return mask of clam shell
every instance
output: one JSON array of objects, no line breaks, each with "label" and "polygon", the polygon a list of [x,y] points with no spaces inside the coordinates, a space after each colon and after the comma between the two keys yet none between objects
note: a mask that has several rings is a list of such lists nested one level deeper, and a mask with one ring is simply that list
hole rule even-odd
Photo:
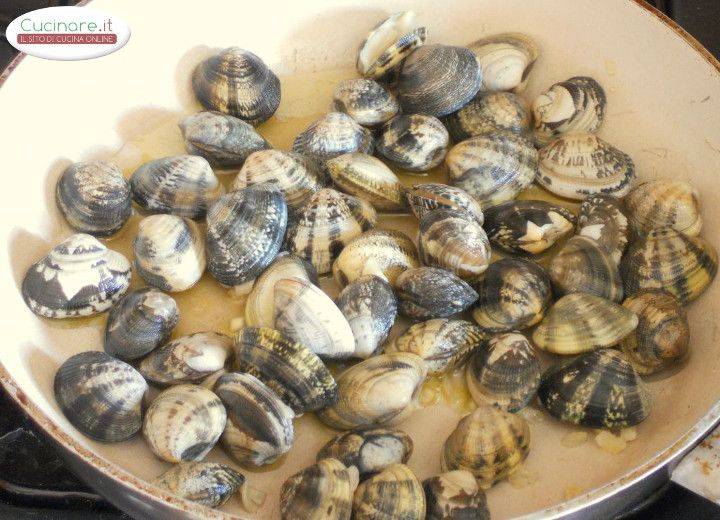
[{"label": "clam shell", "polygon": [[437,183],[427,183],[423,184],[415,184],[410,188],[406,188],[405,193],[410,208],[415,216],[420,219],[427,213],[436,209],[448,209],[463,210],[468,212],[482,225],[484,220],[484,216],[480,204],[466,192],[459,188]]},{"label": "clam shell", "polygon": [[619,352],[609,349],[603,349],[578,356],[565,364],[553,367],[544,374],[538,390],[540,401],[552,415],[563,421],[587,427],[617,429],[632,426],[641,422],[648,416],[651,405],[651,394],[628,361]]},{"label": "clam shell", "polygon": [[142,402],[148,388],[147,384],[140,374],[131,365],[113,358],[104,352],[88,351],[73,355],[63,363],[55,374],[54,383],[54,394],[59,407],[70,423],[87,436],[99,441],[110,442],[122,441],[131,437],[140,430],[142,423]]},{"label": "clam shell", "polygon": [[490,520],[490,514],[487,507],[485,495],[478,485],[473,474],[465,470],[457,470],[444,473],[423,481],[423,488],[425,493],[427,508],[426,520],[437,520],[458,519]]},{"label": "clam shell", "polygon": [[129,183],[125,180],[119,167],[114,164],[102,161],[74,163],[64,170],[56,185],[56,203],[69,225],[76,231],[100,237],[109,236],[119,231],[131,215],[131,196]]},{"label": "clam shell", "polygon": [[338,460],[347,466],[356,468],[362,477],[380,472],[393,464],[402,463],[407,463],[413,451],[413,442],[411,437],[404,432],[398,430],[382,429],[371,429],[345,432],[337,435],[321,448],[317,456],[318,461],[330,457]]},{"label": "clam shell", "polygon": [[364,429],[385,425],[396,424],[400,422],[413,412],[427,372],[427,368],[423,360],[418,355],[407,353],[394,353],[373,356],[345,370],[337,379],[339,398],[337,403],[317,412],[319,418],[330,427],[341,430]]},{"label": "clam shell", "polygon": [[244,483],[245,477],[231,467],[224,464],[209,462],[196,462],[194,463],[184,463],[176,465],[152,481],[153,484],[167,490],[178,497],[211,507],[218,507],[224,504]]},{"label": "clam shell", "polygon": [[24,301],[31,311],[40,316],[59,319],[98,314],[110,308],[129,288],[131,277],[131,267],[127,259],[119,253],[108,248],[92,236],[85,234],[74,234],[54,247],[45,257],[30,266],[22,281],[21,291]]},{"label": "clam shell", "polygon": [[411,171],[423,172],[438,166],[444,159],[449,142],[449,135],[443,124],[435,117],[424,114],[414,114],[406,115],[402,114],[393,118],[381,128],[377,143],[377,153],[399,168]]},{"label": "clam shell", "polygon": [[426,509],[425,498],[422,486],[412,471],[403,464],[395,464],[359,484],[355,493],[353,504],[353,520],[393,519],[414,520],[421,520],[425,518]]},{"label": "clam shell", "polygon": [[536,43],[526,35],[519,33],[500,33],[477,40],[468,46],[475,55],[482,71],[482,78],[481,91],[502,91],[513,90],[517,92],[524,89],[527,78],[533,67],[539,53]]},{"label": "clam shell", "polygon": [[380,160],[372,156],[357,152],[339,156],[326,162],[327,169],[334,183],[340,190],[365,200],[378,210],[402,210],[405,206],[404,188],[397,176]]},{"label": "clam shell", "polygon": [[598,296],[582,293],[571,293],[561,298],[552,306],[543,320],[535,329],[532,336],[534,344],[540,348],[549,352],[559,354],[576,354],[600,348],[616,345],[625,337],[634,331],[638,323],[638,318],[633,312],[619,305]]},{"label": "clam shell", "polygon": [[577,200],[581,200],[590,195],[603,194],[623,197],[630,191],[635,175],[635,168],[632,159],[626,154],[593,134],[568,134],[557,138],[539,151],[538,156],[539,160],[538,183],[552,193],[559,196]]},{"label": "clam shell", "polygon": [[577,224],[577,234],[594,239],[602,249],[612,257],[616,264],[619,264],[623,253],[627,245],[628,239],[627,235],[628,221],[622,202],[618,199],[610,195],[597,194],[589,196],[581,203]]},{"label": "clam shell", "polygon": [[227,415],[222,402],[213,392],[200,386],[192,385],[175,385],[161,392],[152,402],[146,411],[143,427],[143,434],[151,450],[160,458],[168,462],[175,463],[202,460],[219,439],[225,426]]},{"label": "clam shell", "polygon": [[630,222],[634,230],[638,235],[642,235],[656,228],[670,227],[681,233],[692,236],[698,235],[702,227],[702,218],[700,212],[699,194],[692,186],[683,181],[661,180],[656,180],[643,183],[634,188],[627,196],[624,201],[627,209]]},{"label": "clam shell", "polygon": [[464,311],[472,305],[477,299],[478,295],[470,285],[449,271],[442,269],[430,267],[421,267],[407,270],[400,274],[396,280],[396,286],[400,312],[410,318],[417,320],[426,320],[434,318],[445,318]]},{"label": "clam shell", "polygon": [[278,78],[256,54],[237,47],[229,47],[201,62],[195,69],[192,76],[192,87],[199,102],[206,108],[235,116],[253,125],[257,125],[271,117],[279,106],[281,95],[281,86]]},{"label": "clam shell", "polygon": [[519,96],[510,92],[490,92],[479,94],[467,104],[455,112],[443,118],[443,122],[447,128],[450,135],[455,142],[460,142],[469,138],[491,133],[499,129],[508,131],[518,134],[524,134],[530,131],[531,119],[530,113]]},{"label": "clam shell", "polygon": [[348,114],[361,125],[371,127],[384,123],[396,115],[400,108],[397,99],[381,85],[372,79],[351,79],[342,81],[335,90],[333,96],[334,109]]},{"label": "clam shell", "polygon": [[522,191],[530,185],[535,178],[538,166],[538,153],[531,142],[526,138],[508,131],[498,130],[493,133],[471,138],[452,147],[445,158],[449,178],[452,185],[462,188],[477,200],[484,209],[513,199]]}]

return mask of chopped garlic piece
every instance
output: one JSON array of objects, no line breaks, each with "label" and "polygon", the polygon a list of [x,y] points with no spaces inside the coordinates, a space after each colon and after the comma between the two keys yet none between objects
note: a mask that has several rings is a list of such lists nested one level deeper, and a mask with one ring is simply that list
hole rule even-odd
[{"label": "chopped garlic piece", "polygon": [[607,431],[601,431],[596,435],[595,440],[599,447],[605,451],[614,454],[620,453],[626,448],[627,444],[625,440]]},{"label": "chopped garlic piece", "polygon": [[635,427],[628,427],[630,428],[623,429],[620,433],[620,437],[624,440],[629,442],[635,440],[637,437],[637,431]]},{"label": "chopped garlic piece", "polygon": [[577,447],[583,444],[587,441],[589,436],[587,432],[583,431],[575,431],[565,435],[561,441],[562,445],[568,448],[572,448]]}]

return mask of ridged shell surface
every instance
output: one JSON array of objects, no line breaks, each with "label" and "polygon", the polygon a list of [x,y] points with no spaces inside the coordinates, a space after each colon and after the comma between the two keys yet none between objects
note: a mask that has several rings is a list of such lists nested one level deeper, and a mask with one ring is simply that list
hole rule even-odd
[{"label": "ridged shell surface", "polygon": [[478,295],[470,285],[449,271],[444,269],[429,267],[421,267],[407,270],[400,274],[396,280],[396,287],[400,312],[410,318],[417,320],[426,320],[434,318],[445,318],[461,312],[470,307],[477,299]]},{"label": "ridged shell surface", "polygon": [[692,236],[698,235],[702,227],[702,217],[700,211],[700,203],[698,191],[686,182],[661,179],[640,184],[631,191],[624,200],[633,229],[638,235],[642,235],[655,228],[670,227],[681,233]]},{"label": "ridged shell surface", "polygon": [[602,249],[612,257],[616,264],[619,264],[628,242],[628,220],[622,202],[618,199],[610,195],[603,195],[599,194],[589,196],[581,203],[577,224],[577,234],[594,239]]},{"label": "ridged shell surface", "polygon": [[426,114],[402,114],[395,117],[382,127],[377,142],[377,153],[398,167],[409,171],[424,172],[438,166],[445,157],[449,141],[449,134],[441,121],[434,117]]},{"label": "ridged shell surface", "polygon": [[380,84],[372,79],[361,78],[359,79],[351,79],[342,81],[335,90],[333,96],[333,104],[336,111],[347,113],[361,125],[371,127],[384,123],[396,115],[400,108],[397,99]]},{"label": "ridged shell surface", "polygon": [[340,190],[368,201],[375,209],[394,211],[403,209],[405,205],[404,188],[397,176],[380,160],[372,156],[357,152],[342,155],[326,162],[327,168],[334,183]]},{"label": "ridged shell surface", "polygon": [[531,116],[521,98],[512,92],[488,92],[481,93],[457,111],[443,118],[443,122],[446,126],[454,142],[460,142],[469,138],[491,133],[499,129],[508,131],[518,134],[524,134],[530,131]]},{"label": "ridged shell surface", "polygon": [[539,52],[537,45],[532,39],[522,33],[500,33],[477,40],[468,46],[476,56],[483,74],[481,91],[502,91],[513,90],[517,92],[523,90],[529,74],[538,56]]},{"label": "ridged shell surface", "polygon": [[381,429],[372,429],[345,432],[337,435],[321,448],[317,456],[318,461],[330,457],[339,460],[348,467],[353,466],[359,471],[360,476],[365,476],[377,473],[396,463],[407,463],[413,451],[413,441],[409,435],[399,430]]},{"label": "ridged shell surface", "polygon": [[423,481],[427,507],[426,520],[490,520],[490,514],[487,507],[485,494],[478,485],[473,474],[466,470],[455,470],[432,477]]},{"label": "ridged shell surface", "polygon": [[165,489],[177,496],[210,507],[218,507],[224,504],[244,483],[245,477],[228,465],[210,462],[197,462],[193,463],[182,463],[174,466],[152,481],[153,484]]},{"label": "ridged shell surface", "polygon": [[358,520],[400,519],[407,520],[424,520],[426,511],[425,497],[422,486],[410,468],[402,464],[394,464],[378,474],[360,483],[355,493],[353,505],[353,519]]},{"label": "ridged shell surface", "polygon": [[405,193],[409,205],[411,210],[416,217],[420,219],[427,213],[436,209],[453,209],[467,211],[482,225],[484,220],[483,212],[479,203],[466,192],[460,188],[438,183],[426,183],[422,184],[415,184],[410,188],[406,188]]}]

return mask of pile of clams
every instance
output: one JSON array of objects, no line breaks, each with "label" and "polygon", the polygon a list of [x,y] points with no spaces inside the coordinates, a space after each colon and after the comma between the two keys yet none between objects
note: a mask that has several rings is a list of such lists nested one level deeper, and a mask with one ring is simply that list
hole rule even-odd
[{"label": "pile of clams", "polygon": [[[328,103],[331,108],[297,135],[288,149],[273,148],[259,124],[271,118],[281,102],[281,82],[260,56],[234,46],[203,59],[191,75],[192,90],[205,110],[183,118],[178,125],[187,153],[154,158],[125,173],[111,162],[75,163],[63,171],[56,188],[57,206],[73,234],[57,242],[25,272],[20,291],[30,311],[45,319],[87,318],[109,310],[101,342],[68,358],[57,370],[53,384],[57,404],[73,427],[94,440],[117,443],[142,434],[153,454],[169,465],[152,483],[177,496],[215,508],[238,492],[245,510],[267,516],[266,491],[252,488],[255,471],[273,471],[299,452],[301,415],[314,415],[327,427],[314,432],[327,440],[312,463],[283,481],[276,508],[281,519],[489,519],[484,491],[518,471],[532,449],[533,407],[566,424],[614,431],[641,423],[652,411],[653,392],[642,378],[675,367],[693,350],[686,306],[702,295],[717,274],[718,256],[714,245],[703,238],[699,192],[685,182],[667,177],[636,184],[636,166],[621,144],[598,137],[609,103],[601,82],[588,76],[560,78],[532,101],[521,96],[540,51],[531,38],[517,32],[482,36],[464,46],[425,43],[427,31],[411,11],[392,15],[372,29],[357,51],[357,77],[340,82]],[[424,405],[423,390],[454,380],[472,403],[447,438],[434,440],[442,449],[433,474],[415,475],[412,434],[396,428]],[[239,311],[227,330],[210,326],[180,334],[177,325],[191,313],[227,313],[226,307]],[[229,294],[197,309],[186,295],[202,284],[226,287]],[[131,259],[116,251],[111,238],[120,232],[132,234]],[[216,447],[226,452],[228,465],[203,460]],[[413,232],[390,229],[400,218]]]}]

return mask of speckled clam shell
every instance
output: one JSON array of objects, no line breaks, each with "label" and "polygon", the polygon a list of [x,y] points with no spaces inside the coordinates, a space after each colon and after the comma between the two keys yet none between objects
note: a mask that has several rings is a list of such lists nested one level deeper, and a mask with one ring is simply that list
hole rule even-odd
[{"label": "speckled clam shell", "polygon": [[593,134],[569,134],[562,136],[551,142],[538,152],[539,168],[537,179],[538,183],[552,193],[558,196],[577,200],[581,200],[590,195],[603,194],[624,197],[630,190],[635,177],[635,168],[632,159],[626,154]]},{"label": "speckled clam shell", "polygon": [[324,188],[314,194],[306,203],[290,226],[285,240],[289,251],[309,261],[316,269],[319,275],[331,271],[333,262],[349,242],[374,226],[377,221],[377,215],[373,207],[367,202],[357,197],[339,192],[330,188]]},{"label": "speckled clam shell", "polygon": [[161,345],[168,339],[179,319],[179,310],[174,298],[158,290],[151,288],[145,288],[129,292],[110,309],[104,335],[104,351],[114,357],[125,360],[132,360],[142,357]]},{"label": "speckled clam shell", "polygon": [[331,374],[316,354],[303,345],[291,340],[276,330],[263,327],[245,327],[237,332],[234,339],[234,366],[236,370],[253,375],[272,390],[298,415],[325,407],[337,399],[337,386]]},{"label": "speckled clam shell", "polygon": [[340,190],[368,201],[375,209],[392,211],[401,210],[405,207],[404,187],[396,175],[380,160],[372,156],[357,152],[342,155],[327,161],[326,165],[333,182]]},{"label": "speckled clam shell", "polygon": [[490,245],[486,233],[477,221],[469,217],[467,212],[449,209],[439,209],[426,214],[420,221],[419,230],[418,250],[420,258],[425,265],[447,269],[468,282],[477,282],[489,265],[491,253]]},{"label": "speckled clam shell", "polygon": [[356,68],[361,76],[376,79],[380,78],[399,67],[405,58],[417,48],[423,45],[426,37],[426,29],[416,24],[416,14],[412,11],[406,11],[393,14],[376,25],[365,40],[359,46],[356,58]]},{"label": "speckled clam shell", "polygon": [[366,358],[374,354],[387,337],[394,323],[398,313],[397,302],[393,289],[386,280],[375,275],[370,274],[359,278],[345,287],[339,295],[337,305],[347,320],[352,330],[355,342],[354,357]]},{"label": "speckled clam shell", "polygon": [[427,507],[426,520],[449,520],[457,519],[490,520],[490,514],[488,510],[484,491],[480,489],[473,474],[466,470],[456,470],[437,475],[422,482],[425,494]]},{"label": "speckled clam shell", "polygon": [[227,415],[222,402],[213,392],[200,386],[192,385],[175,385],[161,392],[152,402],[146,411],[143,426],[143,433],[149,447],[160,459],[173,463],[196,461],[201,461],[218,441],[225,427]]},{"label": "speckled clam shell", "polygon": [[331,359],[342,359],[354,356],[355,343],[351,327],[338,307],[321,289],[306,280],[298,278],[278,280],[275,284],[275,328],[293,340],[305,346],[321,357]]},{"label": "speckled clam shell", "polygon": [[414,411],[427,371],[425,363],[419,356],[409,353],[394,353],[373,356],[345,370],[337,379],[339,397],[338,402],[318,412],[318,417],[330,427],[341,430],[364,429],[385,425],[398,424]]},{"label": "speckled clam shell", "polygon": [[384,123],[396,115],[400,108],[397,99],[381,85],[372,79],[359,78],[361,79],[351,79],[342,81],[335,90],[333,96],[333,105],[335,110],[346,113],[363,126],[372,127]]},{"label": "speckled clam shell", "polygon": [[625,337],[634,331],[638,323],[638,318],[634,313],[626,308],[598,296],[582,293],[571,293],[559,299],[550,309],[541,323],[537,326],[532,335],[533,343],[538,347],[549,352],[559,354],[576,354],[600,348],[609,347],[617,344]]},{"label": "speckled clam shell", "polygon": [[536,43],[529,37],[521,33],[500,33],[477,40],[468,46],[476,56],[482,71],[481,91],[504,91],[513,90],[517,92],[522,91],[539,53]]},{"label": "speckled clam shell", "polygon": [[348,468],[339,460],[332,458],[326,458],[289,477],[284,483],[280,491],[280,519],[285,520],[295,520],[299,518],[310,520],[350,520],[352,512],[352,505],[353,495],[358,482],[357,471],[353,468]]},{"label": "speckled clam shell", "polygon": [[445,158],[450,183],[465,190],[479,202],[484,209],[513,199],[533,182],[537,173],[538,161],[538,153],[531,142],[525,137],[503,130],[498,130],[492,133],[468,139],[452,147]]},{"label": "speckled clam shell", "polygon": [[218,112],[204,111],[185,117],[179,125],[188,153],[201,156],[208,160],[212,165],[224,168],[240,167],[250,154],[256,151],[268,149],[272,146],[248,123],[236,117]]},{"label": "speckled clam shell", "polygon": [[480,405],[475,411],[463,417],[445,442],[441,454],[441,466],[443,471],[463,469],[469,471],[474,475],[481,487],[488,488],[513,473],[529,453],[530,431],[527,421],[521,416],[507,412],[490,405]]},{"label": "speckled clam shell", "polygon": [[203,61],[195,68],[192,77],[192,87],[199,102],[206,108],[235,116],[253,125],[257,125],[271,117],[279,106],[281,95],[281,86],[278,78],[256,54],[237,47],[229,47]]},{"label": "speckled clam shell", "polygon": [[535,255],[540,254],[555,244],[555,242],[571,233],[574,229],[575,215],[561,206],[542,200],[514,200],[486,209],[484,227],[492,244],[508,252],[523,255]]},{"label": "speckled clam shell", "polygon": [[394,464],[381,472],[360,483],[355,493],[353,505],[353,520],[362,520],[391,519],[420,520],[425,518],[426,509],[425,498],[422,486],[410,468],[402,464]]},{"label": "speckled clam shell", "polygon": [[107,442],[116,442],[128,439],[140,430],[142,423],[142,402],[148,387],[141,375],[131,365],[113,358],[104,352],[88,351],[73,355],[63,363],[55,374],[54,383],[54,393],[55,399],[66,418],[85,435],[95,440]]},{"label": "speckled clam shell", "polygon": [[670,366],[685,356],[689,349],[690,331],[687,317],[678,299],[665,291],[641,291],[625,300],[622,305],[638,315],[638,325],[634,332],[624,338],[620,345],[623,353],[639,374],[652,374]]},{"label": "speckled clam shell", "polygon": [[194,155],[178,155],[155,160],[145,163],[135,170],[130,179],[133,199],[147,213],[167,213],[198,220],[204,219],[208,209],[224,192],[224,188],[219,182],[207,160],[202,157]]},{"label": "speckled clam shell", "polygon": [[505,130],[518,134],[524,134],[530,131],[531,117],[524,103],[520,97],[510,92],[489,92],[481,93],[457,111],[443,118],[443,122],[447,128],[450,135],[455,142],[460,142],[469,138],[491,133],[498,129]]},{"label": "speckled clam shell", "polygon": [[45,257],[30,266],[22,281],[21,290],[24,301],[31,311],[40,316],[59,319],[95,315],[108,309],[128,290],[131,278],[131,269],[129,261],[121,254],[108,248],[92,236],[85,234],[74,234],[54,247]]},{"label": "speckled clam shell", "polygon": [[413,442],[411,437],[403,431],[387,429],[371,429],[367,430],[350,431],[338,434],[322,447],[316,456],[318,461],[330,457],[337,459],[349,467],[354,466],[359,472],[360,476],[365,476],[377,473],[396,463],[407,463],[413,451]]},{"label": "speckled clam shell", "polygon": [[228,465],[211,462],[191,462],[176,465],[153,480],[153,484],[162,488],[181,498],[189,500],[210,507],[218,507],[224,504],[244,483],[245,477]]},{"label": "speckled clam shell", "polygon": [[576,235],[568,240],[552,259],[548,267],[548,271],[557,295],[563,295],[571,293],[586,293],[596,295],[618,303],[623,299],[623,284],[618,267],[613,258],[601,248],[595,240],[581,235]]},{"label": "speckled clam shell", "polygon": [[207,268],[211,275],[221,283],[228,286],[239,285],[254,279],[274,260],[281,247],[287,224],[287,207],[281,191],[272,184],[263,183],[224,195],[208,210],[206,240]]},{"label": "speckled clam shell", "polygon": [[592,77],[577,76],[553,85],[534,100],[532,108],[535,122],[535,140],[541,147],[560,135],[572,133],[594,133],[599,129],[603,121],[607,102],[605,93],[601,85]]},{"label": "speckled clam shell", "polygon": [[467,283],[451,272],[444,269],[429,267],[421,267],[407,270],[400,274],[396,280],[396,287],[400,313],[412,319],[419,320],[426,320],[436,318],[445,318],[464,311],[476,301],[478,296],[474,289]]},{"label": "speckled clam shell", "polygon": [[137,272],[148,284],[168,292],[178,292],[187,290],[196,284],[205,270],[206,262],[204,241],[196,224],[190,220],[171,215],[150,215],[141,220],[133,243],[134,257],[134,266]]},{"label": "speckled clam shell", "polygon": [[538,390],[540,401],[552,415],[563,421],[587,427],[616,429],[629,427],[640,423],[648,416],[651,406],[651,394],[629,362],[616,350],[602,349],[581,355],[564,364],[552,367],[544,374]]},{"label": "speckled clam shell", "polygon": [[503,333],[493,337],[483,346],[475,350],[466,366],[466,379],[468,388],[475,402],[481,405],[485,404],[495,406],[509,412],[516,412],[527,406],[535,395],[541,376],[541,364],[527,338],[520,333]]},{"label": "speckled clam shell", "polygon": [[640,290],[649,289],[667,290],[685,304],[701,295],[714,279],[717,272],[718,256],[715,247],[700,237],[689,237],[670,228],[652,230],[631,244],[622,260],[620,267],[626,294],[631,296]]},{"label": "speckled clam shell", "polygon": [[250,467],[260,466],[272,463],[291,448],[294,438],[293,418],[295,414],[274,392],[258,379],[249,374],[229,373],[220,377],[215,386],[215,391],[227,410],[227,422],[222,437],[223,445],[234,459],[241,464]]},{"label": "speckled clam shell", "polygon": [[76,231],[100,237],[109,236],[119,231],[131,215],[131,195],[129,183],[125,179],[119,167],[112,163],[101,161],[75,163],[66,168],[58,180],[55,193],[57,206],[70,226]]},{"label": "speckled clam shell", "polygon": [[612,257],[616,264],[619,264],[628,242],[628,220],[622,202],[618,199],[610,195],[597,194],[589,196],[582,202],[577,222],[577,234],[594,239],[602,249]]},{"label": "speckled clam shell", "polygon": [[484,221],[484,216],[480,204],[466,192],[459,188],[438,183],[425,183],[423,184],[415,184],[410,188],[406,188],[405,193],[407,200],[411,210],[416,217],[420,219],[427,213],[436,209],[450,209],[463,210],[468,212],[482,225]]},{"label": "speckled clam shell", "polygon": [[443,124],[435,117],[424,114],[402,114],[395,117],[383,126],[377,139],[377,153],[398,167],[409,171],[424,172],[437,166],[444,160],[449,142],[449,135]]},{"label": "speckled clam shell", "polygon": [[702,217],[700,211],[700,203],[698,191],[686,182],[661,179],[640,184],[631,191],[624,200],[628,213],[629,220],[634,230],[638,235],[642,235],[655,228],[670,227],[681,233],[692,236],[698,235],[702,227]]},{"label": "speckled clam shell", "polygon": [[477,326],[468,321],[457,319],[437,318],[411,325],[406,331],[385,347],[385,353],[402,352],[408,352],[420,356],[425,362],[431,375],[445,372],[461,365],[467,358],[482,342],[485,336]]},{"label": "speckled clam shell", "polygon": [[385,279],[392,285],[400,274],[405,270],[419,266],[418,254],[413,242],[408,236],[401,232],[393,230],[382,230],[376,229],[364,233],[345,246],[333,265],[333,275],[337,283],[343,287],[348,284],[367,274],[374,274]]}]

